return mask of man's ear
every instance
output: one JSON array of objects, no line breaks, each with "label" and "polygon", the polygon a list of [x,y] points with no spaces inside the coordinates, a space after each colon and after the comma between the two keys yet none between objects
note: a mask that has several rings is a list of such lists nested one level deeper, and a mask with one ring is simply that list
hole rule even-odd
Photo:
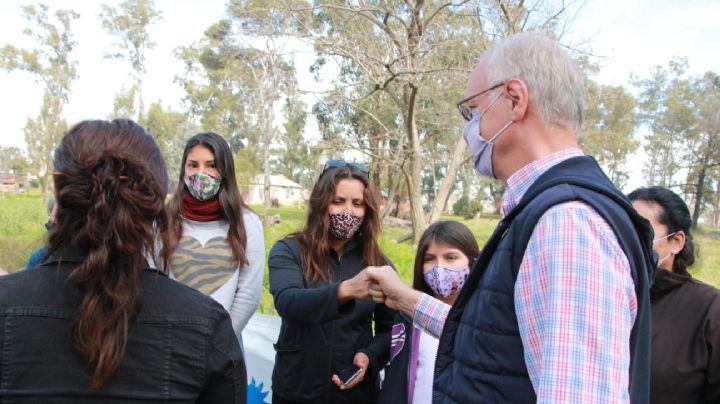
[{"label": "man's ear", "polygon": [[526,85],[521,79],[510,79],[506,84],[506,92],[510,99],[512,108],[511,115],[512,121],[517,122],[522,121],[525,117],[528,111],[529,101],[529,93]]}]

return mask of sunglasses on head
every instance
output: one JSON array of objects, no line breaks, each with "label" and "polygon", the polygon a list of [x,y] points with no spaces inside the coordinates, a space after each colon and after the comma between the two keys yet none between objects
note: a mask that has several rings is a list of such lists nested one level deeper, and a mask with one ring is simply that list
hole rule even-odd
[{"label": "sunglasses on head", "polygon": [[369,176],[369,171],[370,171],[368,167],[362,164],[353,162],[347,162],[343,160],[336,160],[328,160],[325,164],[322,171],[323,173],[330,168],[350,167],[359,171]]}]

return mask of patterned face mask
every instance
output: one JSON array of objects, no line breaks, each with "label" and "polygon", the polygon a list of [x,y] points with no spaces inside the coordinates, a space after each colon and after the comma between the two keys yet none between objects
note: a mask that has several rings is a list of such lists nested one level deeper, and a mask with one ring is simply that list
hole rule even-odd
[{"label": "patterned face mask", "polygon": [[220,178],[216,178],[204,172],[198,172],[192,175],[184,177],[184,182],[189,193],[196,199],[200,201],[205,201],[211,199],[216,196],[219,191],[222,180]]},{"label": "patterned face mask", "polygon": [[364,218],[363,216],[355,216],[348,212],[343,212],[336,214],[330,214],[330,235],[335,238],[343,241],[351,239],[360,228]]},{"label": "patterned face mask", "polygon": [[447,268],[440,266],[436,266],[424,274],[424,280],[433,291],[433,292],[442,297],[446,298],[462,288],[469,274],[469,268],[467,267],[457,270]]}]

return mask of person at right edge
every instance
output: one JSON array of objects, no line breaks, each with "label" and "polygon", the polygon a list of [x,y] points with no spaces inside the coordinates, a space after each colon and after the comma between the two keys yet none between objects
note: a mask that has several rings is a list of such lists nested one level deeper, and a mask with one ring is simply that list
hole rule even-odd
[{"label": "person at right edge", "polygon": [[433,388],[433,403],[647,403],[649,392],[650,329],[650,277],[653,270],[652,231],[648,221],[638,215],[627,198],[615,188],[594,159],[584,154],[577,145],[585,107],[585,80],[577,64],[557,42],[540,33],[521,33],[501,39],[484,54],[469,78],[464,100],[457,105],[466,122],[463,135],[472,152],[474,165],[479,174],[503,180],[508,187],[503,197],[504,216],[483,249],[455,303],[451,307],[405,285],[389,267],[367,268],[373,299],[411,315],[415,324],[440,337]]},{"label": "person at right edge", "polygon": [[691,231],[692,219],[685,203],[674,191],[658,186],[636,189],[628,195],[639,214],[648,219],[653,227],[655,235],[653,247],[659,258],[651,292],[652,316],[651,380],[650,402],[654,404],[689,403],[720,403],[720,292],[715,288],[693,278],[687,270],[695,261],[695,247]]}]

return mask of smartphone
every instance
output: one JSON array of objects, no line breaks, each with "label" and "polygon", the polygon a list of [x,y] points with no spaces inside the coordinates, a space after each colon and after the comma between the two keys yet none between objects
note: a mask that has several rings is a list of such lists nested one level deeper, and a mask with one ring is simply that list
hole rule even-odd
[{"label": "smartphone", "polygon": [[354,365],[350,366],[352,367],[347,368],[340,372],[338,376],[342,382],[343,386],[350,383],[360,374],[362,369]]}]

